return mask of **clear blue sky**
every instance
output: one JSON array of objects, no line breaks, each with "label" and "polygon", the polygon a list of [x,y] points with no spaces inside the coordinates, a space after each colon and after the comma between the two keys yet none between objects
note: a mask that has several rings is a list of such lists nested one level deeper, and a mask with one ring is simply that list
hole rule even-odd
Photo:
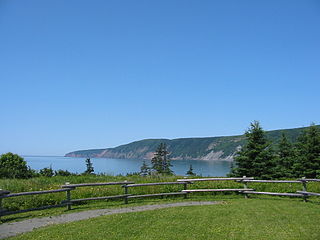
[{"label": "clear blue sky", "polygon": [[11,152],[27,155],[62,155],[72,150],[111,147],[146,138],[173,138],[230,135],[242,134],[253,120],[259,120],[265,130],[309,126],[311,122],[319,124],[320,82],[320,1],[315,0],[221,1],[172,0],[144,1],[128,1],[30,0],[0,0],[0,153]]}]

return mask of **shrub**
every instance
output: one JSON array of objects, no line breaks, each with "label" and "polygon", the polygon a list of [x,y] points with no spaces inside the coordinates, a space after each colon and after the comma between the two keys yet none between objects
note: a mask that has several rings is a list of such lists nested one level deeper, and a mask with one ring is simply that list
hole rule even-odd
[{"label": "shrub", "polygon": [[33,173],[33,171],[28,167],[26,162],[23,158],[16,154],[9,152],[10,153],[2,154],[0,157],[0,178],[28,178],[32,177]]}]

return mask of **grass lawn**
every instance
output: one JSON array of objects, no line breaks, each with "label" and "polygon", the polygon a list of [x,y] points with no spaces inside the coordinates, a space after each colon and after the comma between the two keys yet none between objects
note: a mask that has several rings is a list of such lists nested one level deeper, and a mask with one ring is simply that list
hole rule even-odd
[{"label": "grass lawn", "polygon": [[305,203],[300,200],[280,198],[260,198],[244,199],[231,199],[224,201],[224,204],[208,206],[196,206],[180,207],[149,211],[143,212],[119,214],[99,217],[93,219],[65,224],[51,226],[33,231],[10,239],[36,240],[37,239],[83,239],[87,240],[92,239],[181,239],[250,239],[254,240],[275,239],[320,239],[320,207],[319,202],[311,202]]}]

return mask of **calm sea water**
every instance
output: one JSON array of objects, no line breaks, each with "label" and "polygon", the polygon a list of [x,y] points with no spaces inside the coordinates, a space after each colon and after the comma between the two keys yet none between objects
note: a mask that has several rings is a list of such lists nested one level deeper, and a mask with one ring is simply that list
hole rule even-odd
[{"label": "calm sea water", "polygon": [[[51,167],[55,170],[61,169],[76,173],[83,173],[86,169],[85,158],[79,158],[55,156],[23,156],[29,166],[33,169],[39,170],[46,167]],[[185,175],[189,168],[190,164],[191,164],[196,174],[204,176],[225,176],[230,171],[231,163],[226,161],[210,161],[188,160],[176,160],[171,162],[173,166],[172,169],[176,175]],[[142,159],[121,159],[99,158],[91,158],[95,172],[96,173],[104,173],[114,175],[120,174],[125,175],[128,173],[139,172],[143,161]],[[150,160],[145,162],[150,166]]]}]

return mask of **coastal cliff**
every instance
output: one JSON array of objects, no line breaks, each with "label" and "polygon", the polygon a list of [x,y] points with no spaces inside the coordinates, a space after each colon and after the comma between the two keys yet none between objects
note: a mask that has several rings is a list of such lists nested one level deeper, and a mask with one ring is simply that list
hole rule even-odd
[{"label": "coastal cliff", "polygon": [[[82,150],[74,151],[66,154],[67,157],[79,157],[102,158],[133,159],[151,159],[157,147],[161,143],[166,143],[170,155],[169,155],[172,160],[190,159],[195,160],[201,160],[214,161],[218,160],[233,161],[233,158],[236,153],[244,144],[246,140],[244,135],[239,135],[237,136],[209,137],[201,138],[191,138],[169,139],[147,139],[130,143],[113,148]],[[294,142],[304,128],[293,128],[295,129],[290,129],[267,131],[266,134],[269,139],[275,143],[279,140],[282,133],[286,134],[289,140]]]}]

